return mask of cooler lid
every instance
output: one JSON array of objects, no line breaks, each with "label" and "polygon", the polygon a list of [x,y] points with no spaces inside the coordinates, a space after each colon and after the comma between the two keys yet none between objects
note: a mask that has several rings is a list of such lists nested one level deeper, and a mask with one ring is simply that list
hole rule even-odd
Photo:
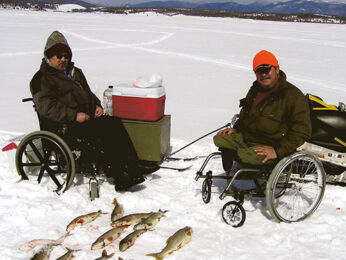
[{"label": "cooler lid", "polygon": [[165,95],[165,90],[163,86],[151,88],[139,88],[127,83],[121,83],[114,86],[113,91],[113,95],[120,96],[132,97],[151,98],[159,98]]}]

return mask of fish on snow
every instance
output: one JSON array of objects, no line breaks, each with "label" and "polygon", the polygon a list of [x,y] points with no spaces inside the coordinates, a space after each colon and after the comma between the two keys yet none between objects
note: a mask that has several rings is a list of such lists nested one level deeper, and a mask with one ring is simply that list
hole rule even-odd
[{"label": "fish on snow", "polygon": [[127,215],[117,220],[112,222],[112,227],[117,228],[115,227],[127,226],[127,227],[140,222],[149,217],[149,216],[154,213],[152,212],[148,213],[138,213]]},{"label": "fish on snow", "polygon": [[129,247],[133,246],[137,238],[147,231],[148,230],[143,229],[141,230],[136,230],[128,235],[123,239],[120,241],[119,245],[119,249],[122,253],[123,252],[129,248]]},{"label": "fish on snow", "polygon": [[192,230],[191,228],[187,226],[175,232],[171,237],[170,236],[166,242],[166,246],[163,248],[161,252],[148,254],[146,255],[153,257],[157,260],[163,260],[166,255],[171,254],[175,251],[180,249],[191,241],[192,235]]},{"label": "fish on snow", "polygon": [[115,197],[113,201],[114,207],[114,208],[111,215],[111,220],[112,222],[122,217],[124,213],[123,206],[120,204],[118,202],[116,198]]},{"label": "fish on snow", "polygon": [[167,211],[168,210],[162,211],[161,209],[157,212],[152,214],[147,218],[142,221],[134,226],[134,230],[138,230],[143,229],[152,230],[160,220],[160,219],[166,215],[164,215]]},{"label": "fish on snow", "polygon": [[116,253],[112,253],[108,255],[107,256],[107,252],[108,251],[104,250],[103,249],[101,257],[94,259],[97,260],[105,260],[110,258],[114,256],[113,255]]},{"label": "fish on snow", "polygon": [[101,249],[112,243],[115,240],[125,231],[127,227],[126,226],[122,226],[124,227],[113,228],[102,235],[92,244],[91,249],[92,250]]},{"label": "fish on snow", "polygon": [[34,248],[40,245],[47,244],[54,244],[59,245],[57,244],[62,244],[66,237],[67,237],[71,234],[68,232],[67,233],[56,240],[46,239],[35,239],[28,242],[22,245],[19,249],[22,251],[32,250]]},{"label": "fish on snow", "polygon": [[72,231],[75,227],[80,226],[82,226],[93,221],[97,218],[102,214],[106,214],[107,213],[103,213],[100,209],[99,211],[90,213],[88,214],[79,216],[72,220],[68,225],[66,229],[67,233],[68,232]]}]

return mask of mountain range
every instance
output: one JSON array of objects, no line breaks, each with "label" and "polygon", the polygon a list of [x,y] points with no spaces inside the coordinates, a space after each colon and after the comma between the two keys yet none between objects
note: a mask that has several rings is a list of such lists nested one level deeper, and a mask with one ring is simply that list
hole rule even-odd
[{"label": "mountain range", "polygon": [[275,13],[298,14],[308,14],[306,13],[333,15],[346,16],[346,4],[340,3],[334,3],[326,2],[315,0],[306,1],[300,0],[290,0],[292,1],[283,2],[265,3],[257,2],[245,5],[232,2],[205,3],[201,4],[188,2],[176,1],[153,1],[134,4],[127,3],[122,5],[128,7],[163,7],[186,8],[195,8],[215,10],[225,10],[237,12],[252,12]]},{"label": "mountain range", "polygon": [[318,0],[292,0],[284,2],[276,2],[272,3],[264,2],[256,2],[248,4],[241,4],[229,1],[230,2],[220,2],[200,3],[184,1],[151,1],[139,3],[132,2],[128,2],[125,4],[112,4],[112,0],[54,0],[0,0],[0,3],[11,3],[18,2],[22,3],[41,4],[77,4],[87,8],[99,6],[100,7],[108,7],[113,6],[135,8],[149,8],[153,7],[172,8],[189,8],[215,10],[224,10],[236,12],[253,13],[265,13],[288,14],[308,14],[331,15],[346,17],[346,4],[344,3],[329,2]]}]

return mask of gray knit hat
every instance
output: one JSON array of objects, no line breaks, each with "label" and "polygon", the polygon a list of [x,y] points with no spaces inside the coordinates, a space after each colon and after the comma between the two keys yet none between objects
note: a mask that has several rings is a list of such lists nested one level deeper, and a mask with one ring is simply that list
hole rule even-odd
[{"label": "gray knit hat", "polygon": [[48,59],[52,57],[57,54],[65,52],[66,53],[70,56],[70,60],[72,57],[72,52],[66,39],[63,34],[62,35],[59,31],[55,31],[48,37],[44,50],[44,57],[48,58]]}]

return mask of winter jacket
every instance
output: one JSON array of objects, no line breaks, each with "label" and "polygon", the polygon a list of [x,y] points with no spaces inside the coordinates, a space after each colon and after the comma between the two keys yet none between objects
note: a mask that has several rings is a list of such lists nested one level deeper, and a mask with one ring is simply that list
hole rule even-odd
[{"label": "winter jacket", "polygon": [[70,63],[67,71],[71,74],[71,78],[66,75],[64,71],[60,71],[52,67],[43,58],[40,69],[34,76],[30,84],[30,89],[38,112],[40,116],[60,123],[65,123],[75,121],[78,112],[83,112],[87,114],[92,118],[95,112],[96,106],[101,106],[100,100],[92,93],[82,71]]},{"label": "winter jacket", "polygon": [[284,72],[280,71],[279,85],[276,90],[272,92],[269,96],[262,100],[254,109],[251,116],[249,116],[250,109],[253,101],[261,87],[257,81],[254,82],[246,97],[240,101],[241,112],[238,119],[234,126],[237,131],[242,133],[245,141],[248,143],[253,143],[273,146],[279,159],[292,153],[307,140],[309,139],[311,132],[310,112],[308,103],[304,95],[297,87],[286,81],[286,76]]},{"label": "winter jacket", "polygon": [[66,71],[60,71],[51,66],[47,62],[47,52],[55,46],[63,45],[72,59],[72,53],[67,41],[63,35],[59,31],[54,31],[48,38],[44,50],[44,57],[41,64],[40,69],[34,76],[30,83],[30,89],[38,112],[41,117],[60,123],[66,123],[75,121],[78,112],[83,112],[89,115],[91,118],[94,117],[96,106],[101,106],[100,101],[91,91],[84,75],[82,71],[76,67],[74,67],[74,63],[70,62],[67,67]]}]

